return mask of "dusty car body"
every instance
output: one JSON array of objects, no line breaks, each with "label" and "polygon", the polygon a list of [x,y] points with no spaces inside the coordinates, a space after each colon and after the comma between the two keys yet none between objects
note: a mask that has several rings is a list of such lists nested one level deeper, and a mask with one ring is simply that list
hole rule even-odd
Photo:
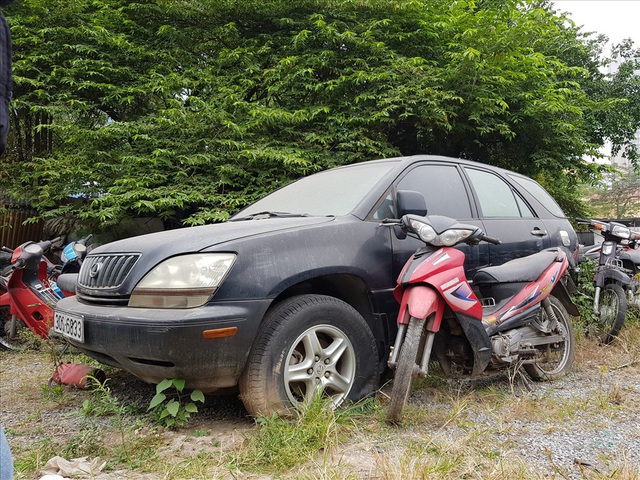
[{"label": "dusty car body", "polygon": [[301,179],[263,198],[223,223],[140,236],[101,246],[90,252],[79,273],[76,296],[58,302],[55,329],[73,345],[104,364],[120,367],[147,381],[156,383],[166,378],[185,378],[188,387],[208,392],[238,387],[251,415],[282,408],[308,398],[315,386],[322,385],[337,402],[361,397],[376,389],[395,330],[397,306],[392,294],[397,276],[408,257],[420,246],[418,241],[404,235],[400,230],[379,225],[382,219],[407,213],[398,209],[398,192],[421,192],[429,212],[450,216],[466,223],[480,224],[488,235],[499,238],[503,244],[465,247],[467,276],[484,266],[494,265],[556,245],[567,249],[572,260],[577,259],[577,236],[559,207],[538,184],[520,174],[468,161],[438,156],[413,156],[374,161],[333,169]]}]

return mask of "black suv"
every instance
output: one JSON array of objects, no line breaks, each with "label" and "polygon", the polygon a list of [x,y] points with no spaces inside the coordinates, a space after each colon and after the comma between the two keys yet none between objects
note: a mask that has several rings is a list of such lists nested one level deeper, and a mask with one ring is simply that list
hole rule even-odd
[{"label": "black suv", "polygon": [[[395,227],[381,226],[381,220],[409,213],[425,214],[423,196],[429,213],[444,215],[481,226],[488,235],[499,238],[503,244],[465,247],[467,276],[484,266],[495,265],[554,246],[565,247],[572,262],[577,258],[577,235],[557,204],[540,185],[523,175],[473,162],[438,156],[415,156],[367,162],[329,170],[304,178],[278,190],[240,212],[224,223],[157,233],[119,241],[94,249],[84,262],[77,281],[77,296],[61,300],[56,308],[54,329],[72,344],[104,364],[122,368],[147,381],[156,383],[166,378],[184,378],[189,388],[210,392],[238,386],[249,414],[268,413],[308,399],[319,385],[339,404],[346,399],[357,399],[375,390],[396,330],[397,305],[392,293],[397,276],[408,257],[422,244]],[[419,200],[398,208],[399,197]]]}]

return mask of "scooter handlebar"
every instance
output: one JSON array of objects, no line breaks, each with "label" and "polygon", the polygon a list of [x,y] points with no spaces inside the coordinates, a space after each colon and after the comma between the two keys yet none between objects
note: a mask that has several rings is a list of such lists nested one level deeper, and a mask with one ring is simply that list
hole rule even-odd
[{"label": "scooter handlebar", "polygon": [[402,225],[402,219],[386,218],[381,221],[380,226],[387,226]]}]

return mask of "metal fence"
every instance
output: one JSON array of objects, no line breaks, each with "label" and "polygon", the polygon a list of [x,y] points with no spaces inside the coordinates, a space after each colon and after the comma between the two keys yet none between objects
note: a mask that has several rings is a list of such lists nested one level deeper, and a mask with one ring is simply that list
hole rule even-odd
[{"label": "metal fence", "polygon": [[31,223],[24,223],[29,218],[35,216],[35,211],[25,205],[15,204],[8,197],[0,197],[0,247],[5,246],[13,249],[19,245],[29,240],[39,241],[43,239],[43,231],[44,225],[42,221]]},{"label": "metal fence", "polygon": [[29,240],[38,241],[42,239],[43,233],[43,222],[39,221],[36,223],[23,224],[33,213],[22,210],[14,209],[0,209],[0,246],[4,246],[12,248],[12,249]]}]

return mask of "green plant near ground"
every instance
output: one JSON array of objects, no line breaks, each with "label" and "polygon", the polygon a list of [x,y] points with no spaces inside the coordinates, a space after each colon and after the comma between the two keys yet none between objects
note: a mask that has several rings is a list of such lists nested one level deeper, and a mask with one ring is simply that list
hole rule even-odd
[{"label": "green plant near ground", "polygon": [[244,470],[260,472],[286,472],[294,467],[315,459],[319,452],[328,450],[340,444],[354,425],[354,419],[370,414],[366,412],[372,408],[373,400],[365,401],[339,411],[333,409],[330,401],[318,395],[306,406],[295,414],[294,418],[286,417],[275,414],[269,417],[256,418],[256,430],[246,437],[244,448],[230,455],[228,461],[229,470],[234,474]]},{"label": "green plant near ground", "polygon": [[69,398],[69,396],[63,386],[59,385],[50,385],[44,384],[40,386],[44,399],[55,403],[61,405],[67,402]]},{"label": "green plant near ground", "polygon": [[57,454],[59,448],[51,436],[46,436],[37,440],[25,450],[12,448],[12,452],[14,464],[14,470],[16,475],[30,473],[39,471],[51,457]]},{"label": "green plant near ground", "polygon": [[199,390],[194,390],[188,395],[184,393],[185,379],[165,379],[156,386],[156,393],[152,399],[148,408],[158,424],[172,428],[183,426],[188,420],[192,413],[197,413],[198,409],[195,402],[199,402],[204,403],[204,394]]},{"label": "green plant near ground", "polygon": [[120,435],[122,445],[126,445],[126,432],[127,428],[126,415],[128,411],[128,407],[119,402],[117,398],[113,396],[110,387],[107,385],[108,379],[101,381],[94,376],[88,375],[87,378],[94,386],[92,393],[91,398],[83,401],[82,405],[83,413],[88,417],[97,417],[108,416],[112,418],[114,425],[117,429]]},{"label": "green plant near ground", "polygon": [[580,323],[583,327],[589,323],[598,321],[593,310],[593,306],[595,291],[595,287],[593,279],[598,266],[597,262],[588,258],[587,260],[580,264],[580,272],[578,276],[577,292],[573,297],[573,302],[577,305],[580,312]]}]

